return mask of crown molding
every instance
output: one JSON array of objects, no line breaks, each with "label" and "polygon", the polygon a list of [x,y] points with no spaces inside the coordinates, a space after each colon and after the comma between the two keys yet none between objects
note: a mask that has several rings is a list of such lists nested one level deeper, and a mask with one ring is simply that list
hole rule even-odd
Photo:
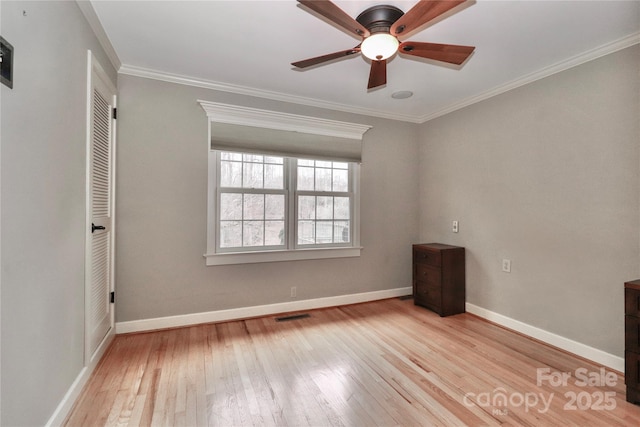
[{"label": "crown molding", "polygon": [[419,123],[420,118],[416,116],[402,115],[370,109],[357,107],[325,101],[243,86],[224,83],[175,74],[124,64],[120,68],[118,72],[121,74],[157,80],[173,83],[250,96],[326,109],[362,115],[415,123]]},{"label": "crown molding", "polygon": [[361,140],[365,132],[373,126],[299,115],[234,105],[198,100],[198,102],[202,107],[211,121],[215,122],[280,130],[297,132],[334,137]]},{"label": "crown molding", "polygon": [[572,57],[479,94],[462,100],[437,111],[420,116],[416,115],[401,115],[388,112],[352,106],[254,88],[217,82],[164,72],[125,64],[120,67],[118,72],[122,74],[220,91],[309,106],[362,115],[414,123],[424,123],[434,119],[525,85],[601,57],[640,43],[640,32],[636,32],[625,37]]},{"label": "crown molding", "polygon": [[76,3],[88,22],[93,31],[93,32],[115,70],[120,69],[122,64],[101,23],[91,2],[86,0],[76,0]]},{"label": "crown molding", "polygon": [[529,74],[517,79],[484,92],[478,95],[462,100],[436,112],[422,116],[419,120],[421,124],[463,108],[485,100],[517,88],[525,85],[561,72],[626,48],[640,43],[640,32],[637,32],[615,41],[605,44],[593,49],[574,56],[550,66]]}]

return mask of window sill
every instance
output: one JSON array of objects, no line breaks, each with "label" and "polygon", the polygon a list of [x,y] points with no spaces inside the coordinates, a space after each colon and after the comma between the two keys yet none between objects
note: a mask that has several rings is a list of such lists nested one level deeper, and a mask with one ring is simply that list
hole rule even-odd
[{"label": "window sill", "polygon": [[207,266],[273,262],[338,258],[359,257],[361,253],[362,247],[349,247],[347,248],[325,248],[290,250],[280,250],[260,252],[242,252],[211,254],[204,254]]}]

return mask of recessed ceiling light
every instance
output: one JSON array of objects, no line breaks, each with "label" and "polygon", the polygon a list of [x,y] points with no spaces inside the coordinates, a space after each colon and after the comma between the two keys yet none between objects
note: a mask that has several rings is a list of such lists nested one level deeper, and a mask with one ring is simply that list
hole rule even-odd
[{"label": "recessed ceiling light", "polygon": [[413,92],[409,91],[397,91],[392,94],[391,97],[395,99],[405,99],[411,97],[413,94]]}]

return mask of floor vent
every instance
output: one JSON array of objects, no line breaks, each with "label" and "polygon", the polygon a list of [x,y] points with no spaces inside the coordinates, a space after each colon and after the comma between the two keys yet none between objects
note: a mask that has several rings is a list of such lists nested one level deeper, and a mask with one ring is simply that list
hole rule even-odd
[{"label": "floor vent", "polygon": [[404,295],[406,296],[401,296],[397,299],[403,300],[406,300],[414,298],[413,297],[413,295]]},{"label": "floor vent", "polygon": [[285,321],[296,320],[310,317],[310,315],[306,313],[302,314],[299,314],[282,317],[276,318],[276,321],[279,322]]}]

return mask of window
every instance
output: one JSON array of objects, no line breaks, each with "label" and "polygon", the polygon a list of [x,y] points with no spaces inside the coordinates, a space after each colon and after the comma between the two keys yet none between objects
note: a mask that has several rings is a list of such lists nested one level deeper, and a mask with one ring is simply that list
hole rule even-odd
[{"label": "window", "polygon": [[296,242],[299,246],[324,245],[348,245],[351,241],[351,217],[352,195],[349,176],[349,163],[339,162],[298,159],[296,163],[296,204],[297,220],[296,224],[297,234]]},{"label": "window", "polygon": [[225,152],[218,152],[219,177],[217,211],[219,230],[217,241],[218,252],[233,250],[273,248],[277,249],[286,247],[286,232],[285,223],[286,217],[285,166],[284,158],[260,155]]},{"label": "window", "polygon": [[290,255],[283,258],[290,259],[336,257],[339,253],[331,255],[327,249],[353,249],[358,238],[355,234],[357,199],[355,193],[358,167],[357,163],[304,159],[248,153],[214,150],[212,154],[215,182],[215,208],[210,210],[210,222],[215,222],[215,253],[207,256],[230,255],[214,263],[240,262],[243,258],[255,262],[256,257],[242,255],[258,255],[269,252],[267,259],[272,260],[277,253],[299,251],[307,252],[311,249],[324,249],[320,254]]},{"label": "window", "polygon": [[372,126],[204,101],[198,101],[209,118],[208,147],[208,215],[206,264],[213,265],[359,256],[361,252],[359,230],[359,172],[362,159],[362,136]]}]

